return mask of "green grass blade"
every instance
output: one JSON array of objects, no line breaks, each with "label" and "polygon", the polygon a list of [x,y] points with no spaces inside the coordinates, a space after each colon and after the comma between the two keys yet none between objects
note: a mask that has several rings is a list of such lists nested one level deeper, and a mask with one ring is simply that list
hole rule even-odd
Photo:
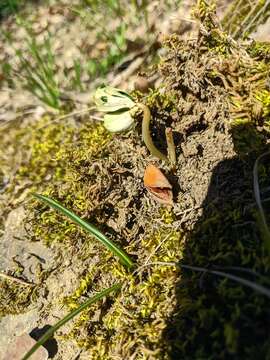
[{"label": "green grass blade", "polygon": [[195,271],[207,273],[209,273],[229,279],[251,288],[256,291],[270,298],[270,289],[263,286],[259,284],[232,274],[227,273],[219,271],[212,270],[205,268],[180,264],[179,265],[180,267]]},{"label": "green grass blade", "polygon": [[86,301],[82,304],[76,309],[71,312],[59,321],[46,332],[36,343],[23,357],[22,360],[26,360],[30,358],[33,353],[41,346],[61,327],[89,306],[107,295],[112,292],[120,289],[121,288],[121,284],[116,284],[111,287],[104,290],[98,293]]},{"label": "green grass blade", "polygon": [[105,246],[120,259],[123,264],[129,268],[131,268],[134,264],[129,256],[122,250],[110,240],[94,226],[90,224],[81,218],[71,211],[62,206],[61,204],[54,200],[46,196],[34,193],[33,196],[55,209],[59,211],[73,221],[86,230],[91,234]]}]

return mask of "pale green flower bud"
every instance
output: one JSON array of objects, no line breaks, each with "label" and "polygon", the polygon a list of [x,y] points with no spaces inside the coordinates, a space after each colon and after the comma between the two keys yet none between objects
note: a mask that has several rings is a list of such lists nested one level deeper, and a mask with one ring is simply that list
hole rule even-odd
[{"label": "pale green flower bud", "polygon": [[119,89],[108,86],[104,86],[106,87],[101,87],[97,89],[94,96],[94,100],[97,107],[97,110],[101,112],[105,112],[109,113],[121,110],[131,109],[135,104],[128,94],[123,91]]},{"label": "pale green flower bud", "polygon": [[131,116],[129,111],[127,110],[128,111],[109,113],[111,114],[106,114],[104,117],[104,125],[107,130],[111,132],[118,132],[126,130],[133,124],[134,120]]}]

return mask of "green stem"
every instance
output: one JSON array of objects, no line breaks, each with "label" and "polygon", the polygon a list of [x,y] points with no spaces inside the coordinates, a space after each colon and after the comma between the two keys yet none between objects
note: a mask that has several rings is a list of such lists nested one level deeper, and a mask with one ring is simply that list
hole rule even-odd
[{"label": "green stem", "polygon": [[168,160],[167,156],[160,152],[156,147],[153,142],[151,137],[150,128],[151,114],[149,108],[145,105],[139,102],[138,106],[143,112],[142,131],[142,137],[145,144],[148,149],[153,156],[155,156],[160,159],[163,160],[167,161]]}]

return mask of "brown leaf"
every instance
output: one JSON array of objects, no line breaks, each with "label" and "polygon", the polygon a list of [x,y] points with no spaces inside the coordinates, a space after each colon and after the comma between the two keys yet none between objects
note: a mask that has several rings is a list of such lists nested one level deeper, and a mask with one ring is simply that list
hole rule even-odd
[{"label": "brown leaf", "polygon": [[173,200],[172,187],[165,176],[163,174],[155,165],[151,164],[147,166],[147,167],[144,174],[144,185],[149,192],[158,202],[171,205],[173,204]]}]

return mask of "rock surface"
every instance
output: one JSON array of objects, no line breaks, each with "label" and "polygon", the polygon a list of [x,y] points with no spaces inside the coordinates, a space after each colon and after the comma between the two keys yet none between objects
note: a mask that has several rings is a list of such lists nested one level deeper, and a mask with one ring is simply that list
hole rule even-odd
[{"label": "rock surface", "polygon": [[[38,312],[35,310],[29,312],[25,314],[13,316],[14,315],[9,315],[2,319],[1,322],[0,347],[0,360],[20,360],[25,353],[37,342],[29,336],[25,331],[29,331],[34,327],[38,317]],[[31,358],[31,360],[44,360],[48,359],[48,353],[45,348],[41,347],[36,352]]]},{"label": "rock surface", "polygon": [[[36,341],[29,336],[31,335],[26,334],[21,335],[15,338],[14,342],[11,343],[6,353],[3,358],[3,360],[19,360],[21,359],[23,354],[24,354],[35,345]],[[31,357],[32,360],[47,360],[48,358],[48,354],[47,350],[43,347],[39,347],[36,351]]]},{"label": "rock surface", "polygon": [[[26,216],[23,206],[20,206],[9,213],[5,223],[5,230],[4,234],[0,240],[0,249],[1,253],[0,264],[0,269],[3,271],[15,271],[18,263],[24,268],[20,275],[26,279],[26,280],[34,283],[38,281],[37,274],[35,270],[37,266],[41,265],[44,270],[51,264],[52,258],[52,251],[39,242],[30,242],[27,238],[23,223]],[[16,263],[12,260],[15,259]]]}]

